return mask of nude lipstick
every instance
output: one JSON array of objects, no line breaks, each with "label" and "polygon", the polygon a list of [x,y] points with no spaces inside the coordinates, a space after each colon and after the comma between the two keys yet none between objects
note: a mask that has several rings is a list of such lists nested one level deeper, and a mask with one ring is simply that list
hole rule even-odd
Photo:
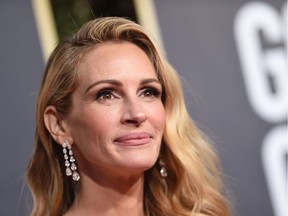
[{"label": "nude lipstick", "polygon": [[139,133],[131,133],[123,135],[115,139],[114,142],[121,144],[119,145],[130,146],[137,146],[144,145],[148,143],[149,143],[152,138],[152,136],[150,134],[143,132]]}]

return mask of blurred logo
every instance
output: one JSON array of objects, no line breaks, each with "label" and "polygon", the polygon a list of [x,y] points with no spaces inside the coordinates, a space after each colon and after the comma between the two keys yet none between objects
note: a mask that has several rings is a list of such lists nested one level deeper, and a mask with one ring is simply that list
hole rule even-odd
[{"label": "blurred logo", "polygon": [[245,4],[237,13],[234,25],[234,32],[242,70],[245,87],[249,103],[256,114],[265,121],[273,124],[273,128],[267,133],[263,139],[261,152],[263,168],[265,175],[273,209],[275,216],[286,216],[287,210],[287,158],[287,77],[287,45],[286,41],[287,33],[287,1],[283,6],[280,12],[267,3],[257,1]]}]

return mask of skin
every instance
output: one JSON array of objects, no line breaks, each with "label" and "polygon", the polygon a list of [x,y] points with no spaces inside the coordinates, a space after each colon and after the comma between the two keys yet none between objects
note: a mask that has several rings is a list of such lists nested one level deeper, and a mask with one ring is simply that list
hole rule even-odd
[{"label": "skin", "polygon": [[61,144],[66,140],[70,142],[76,158],[81,178],[81,188],[72,207],[65,215],[104,215],[108,216],[117,215],[144,215],[143,208],[143,199],[144,171],[152,167],[158,158],[165,122],[165,110],[161,99],[162,89],[153,66],[145,52],[135,45],[128,42],[107,42],[97,46],[85,56],[79,67],[80,78],[78,87],[72,96],[72,110],[65,118],[59,114],[53,106],[47,107],[44,118],[46,126],[55,140]]}]

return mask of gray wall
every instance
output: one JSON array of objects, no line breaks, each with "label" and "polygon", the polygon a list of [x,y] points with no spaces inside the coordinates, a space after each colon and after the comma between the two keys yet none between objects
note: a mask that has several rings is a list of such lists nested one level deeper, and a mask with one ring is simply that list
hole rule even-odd
[{"label": "gray wall", "polygon": [[[284,23],[283,0],[269,0],[251,4],[254,1],[232,0],[154,0],[167,56],[182,76],[188,108],[193,118],[204,132],[213,139],[219,152],[224,169],[224,176],[231,193],[231,199],[235,204],[235,216],[283,216],[284,186],[287,181],[285,177],[287,135],[283,130],[287,130],[287,91],[286,87],[287,69],[284,62],[288,55],[284,52]],[[0,93],[1,97],[0,116],[0,133],[1,141],[0,162],[1,166],[0,185],[0,215],[27,215],[31,206],[31,198],[25,184],[24,171],[32,151],[34,130],[34,115],[35,97],[43,68],[43,63],[30,0],[2,0],[0,10]]]},{"label": "gray wall", "polygon": [[34,131],[34,118],[35,96],[38,87],[43,65],[43,60],[40,48],[30,1],[26,0],[2,0],[0,4],[0,72],[0,137],[1,142],[0,161],[1,166],[0,183],[0,215],[6,216],[19,215],[26,215],[31,204],[27,189],[24,185],[25,178],[24,176],[25,168],[32,151]]},{"label": "gray wall", "polygon": [[156,7],[163,40],[168,57],[183,78],[187,102],[192,117],[201,129],[213,139],[219,152],[223,164],[226,182],[231,191],[235,207],[235,215],[242,216],[282,216],[286,215],[287,200],[285,196],[285,189],[287,185],[287,179],[285,173],[287,150],[287,67],[286,63],[287,55],[284,39],[286,35],[285,29],[284,0],[251,1],[243,0],[179,0],[155,0]]}]

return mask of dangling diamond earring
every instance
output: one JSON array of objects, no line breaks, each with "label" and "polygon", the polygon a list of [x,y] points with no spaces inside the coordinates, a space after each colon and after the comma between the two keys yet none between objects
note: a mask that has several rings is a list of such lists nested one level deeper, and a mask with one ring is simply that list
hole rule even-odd
[{"label": "dangling diamond earring", "polygon": [[160,170],[161,171],[159,171],[162,178],[166,178],[168,175],[167,169],[164,161],[160,158],[159,160]]},{"label": "dangling diamond earring", "polygon": [[65,140],[62,146],[63,147],[64,161],[65,159],[66,175],[68,176],[72,176],[72,178],[74,181],[78,181],[80,180],[80,176],[76,170],[77,170],[77,167],[75,163],[75,159],[73,155],[72,147],[71,146],[67,140]]}]

